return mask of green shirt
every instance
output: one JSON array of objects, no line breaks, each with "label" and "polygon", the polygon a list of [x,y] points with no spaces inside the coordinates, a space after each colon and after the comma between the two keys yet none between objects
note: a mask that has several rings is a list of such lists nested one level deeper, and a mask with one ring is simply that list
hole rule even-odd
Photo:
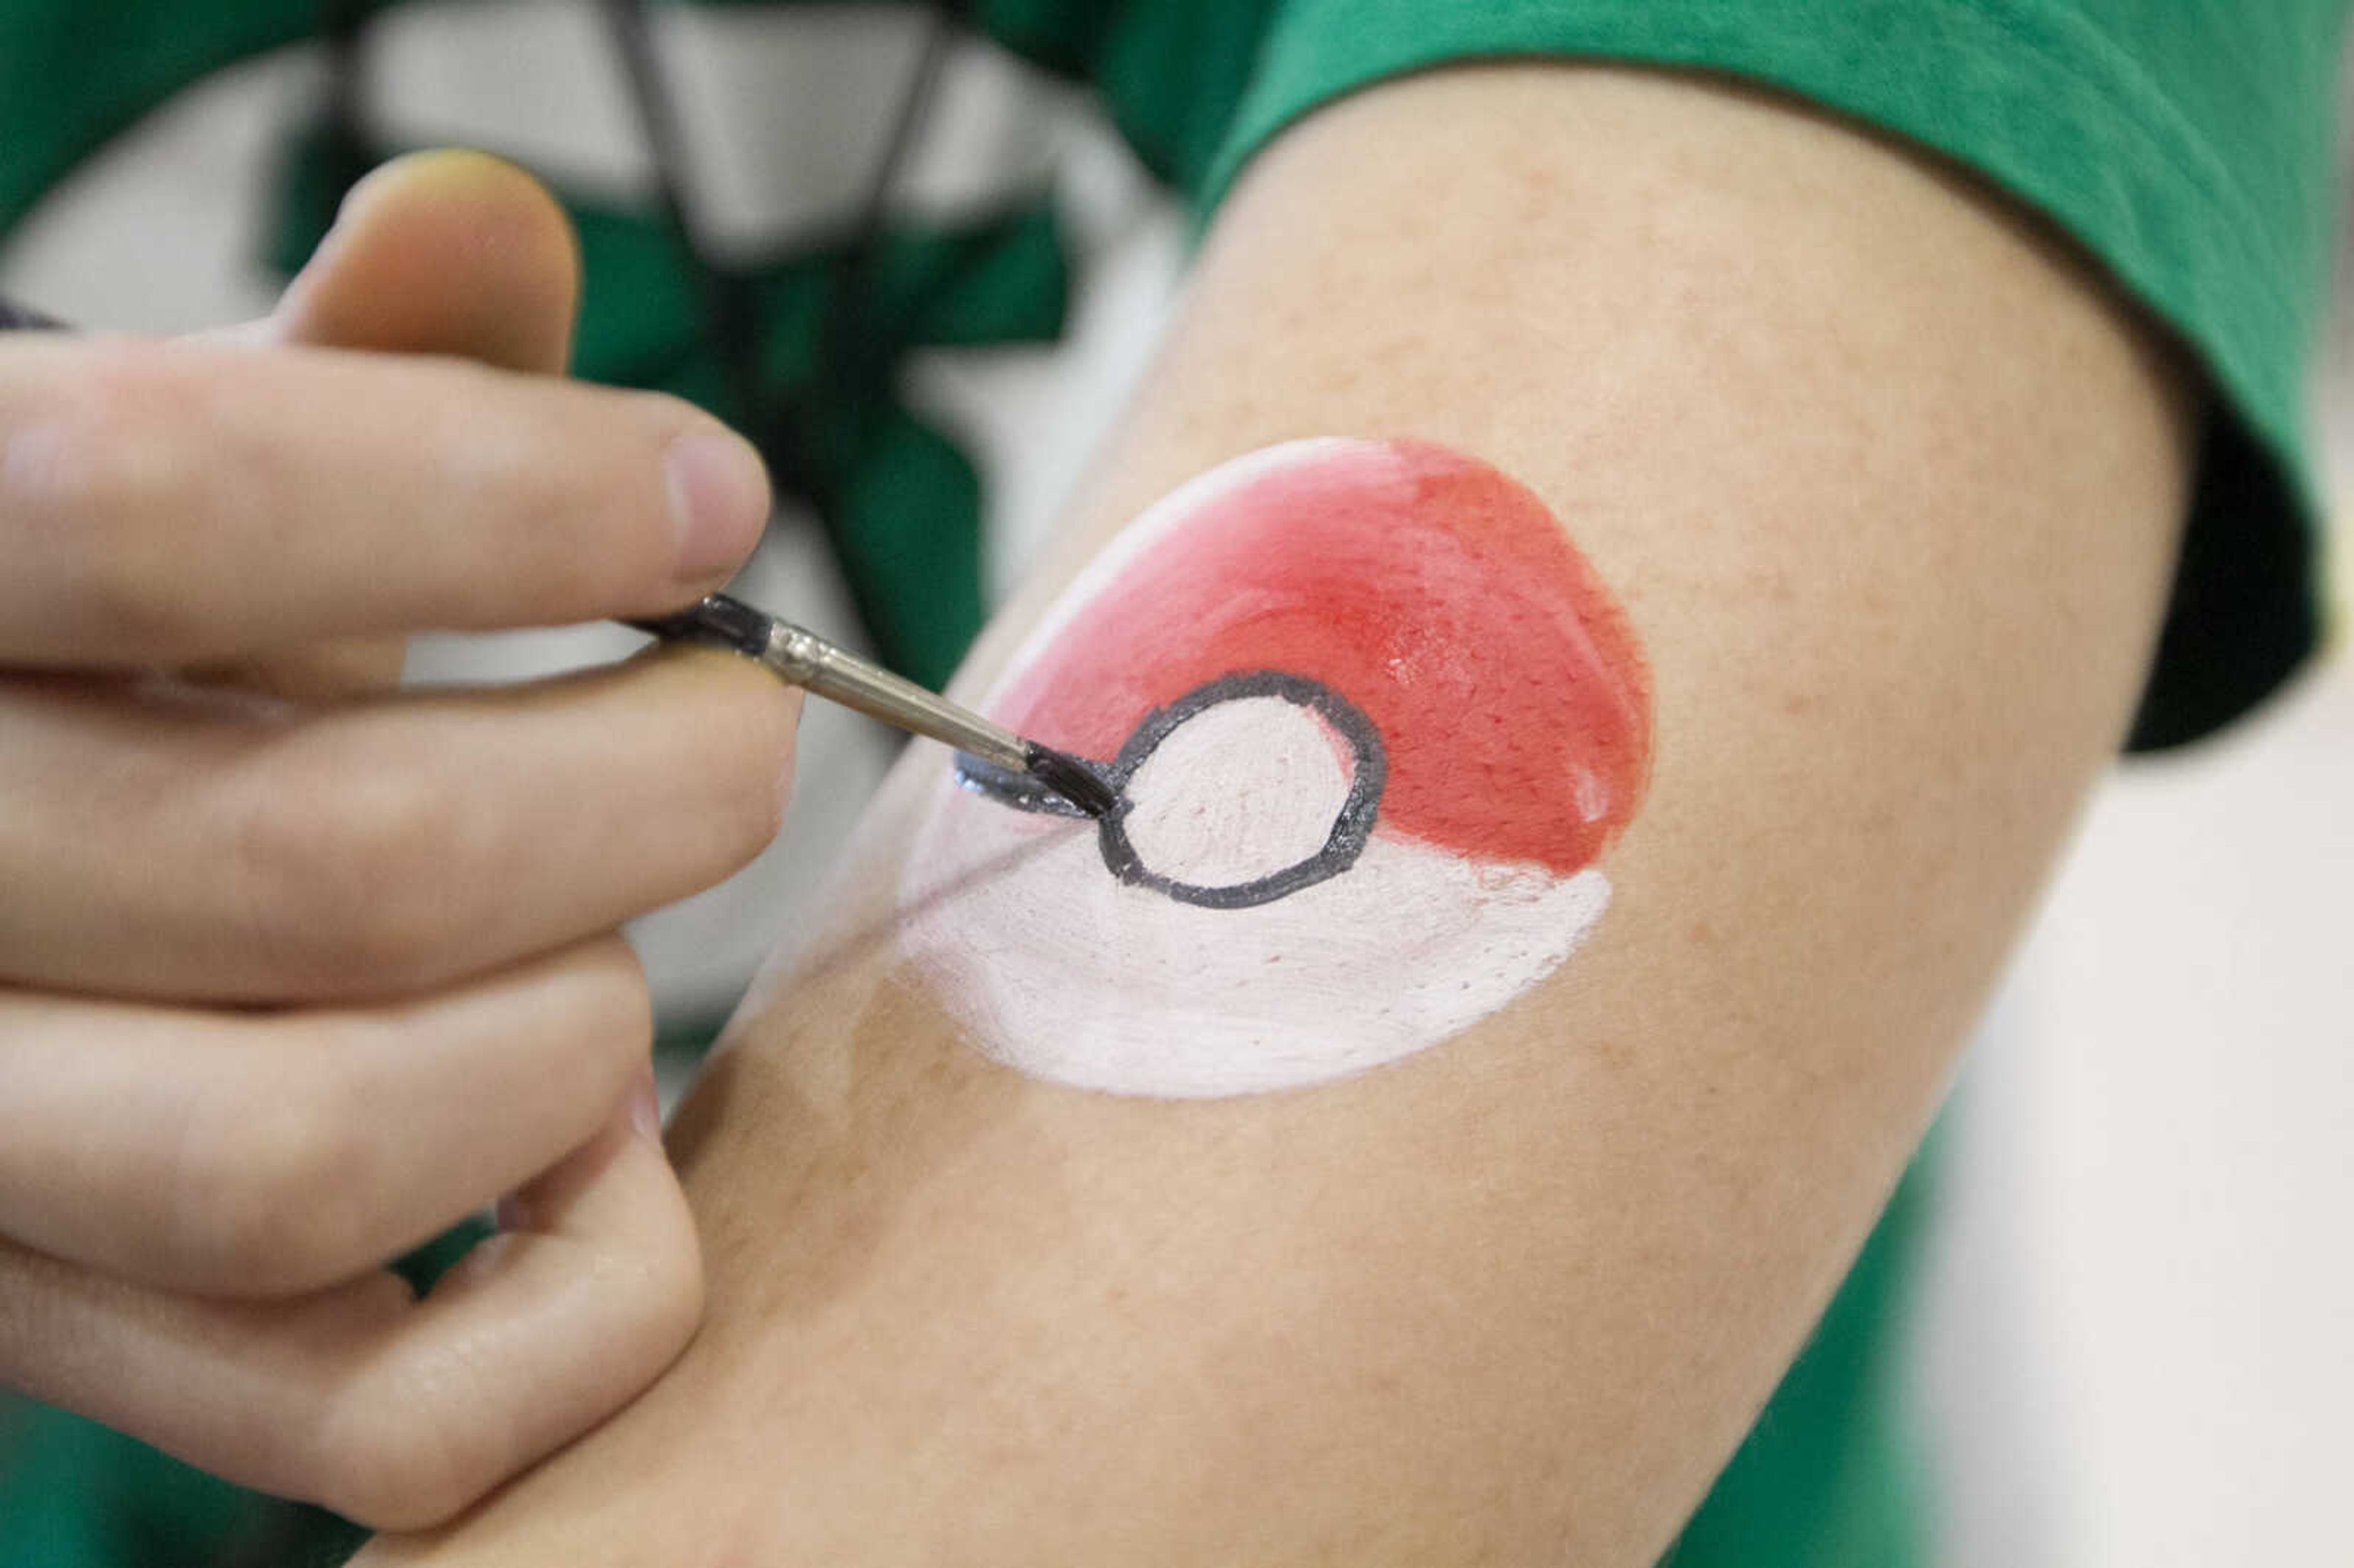
[{"label": "green shirt", "polygon": [[2230,720],[2274,688],[2316,645],[2319,619],[2317,524],[2306,471],[2306,386],[2326,291],[2338,42],[2346,8],[2334,0],[1298,0],[1281,8],[1208,186],[1219,191],[1251,151],[1319,102],[1384,78],[1465,57],[1591,56],[1723,71],[1775,85],[1950,156],[2054,221],[2186,344],[2214,387],[2181,571],[2132,744],[2142,749],[2192,740]]},{"label": "green shirt", "polygon": [[[2242,713],[2285,679],[2318,640],[2317,528],[2306,467],[2304,389],[2324,295],[2340,4],[2327,0],[970,0],[966,21],[1040,69],[1087,83],[1147,167],[1209,208],[1256,150],[1319,104],[1380,79],[1469,58],[1591,57],[1715,70],[1773,85],[1945,154],[2050,218],[2179,339],[2212,388],[2181,568],[2132,744],[2149,748],[2197,738]],[[806,240],[719,279],[757,328],[751,364],[722,364],[698,315],[711,285],[658,216],[578,200],[588,291],[578,370],[695,397],[762,436],[781,481],[815,505],[878,648],[918,677],[941,679],[981,620],[980,483],[956,441],[902,404],[896,372],[924,345],[1041,341],[1061,330],[1069,254],[1044,190],[984,219]],[[1808,1349],[1671,1555],[1675,1568],[1845,1568],[1922,1562],[1931,1513],[1893,1412],[1893,1337],[1929,1189],[1918,1168],[1898,1194]],[[355,22],[398,0],[228,0],[173,5],[130,0],[0,0],[0,236],[109,137],[189,84],[242,58],[313,36],[330,14]],[[131,1568],[246,1550],[255,1562],[329,1561],[351,1537],[313,1514],[263,1506],[53,1413],[0,1404],[0,1559],[44,1568]],[[290,268],[309,252],[348,183],[386,153],[331,111],[289,132],[270,251]]]}]

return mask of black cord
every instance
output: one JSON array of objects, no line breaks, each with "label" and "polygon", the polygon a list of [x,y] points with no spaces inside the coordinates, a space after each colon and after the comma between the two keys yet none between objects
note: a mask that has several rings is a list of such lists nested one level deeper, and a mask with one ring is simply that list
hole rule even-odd
[{"label": "black cord", "polygon": [[913,71],[898,102],[883,150],[873,168],[849,231],[843,267],[822,329],[818,363],[826,367],[848,366],[856,345],[868,341],[866,315],[891,195],[927,119],[965,5],[965,0],[942,0],[929,8],[929,24]]},{"label": "black cord", "polygon": [[704,344],[721,368],[743,421],[773,466],[787,455],[786,443],[767,440],[770,419],[759,376],[760,323],[748,280],[716,262],[702,242],[693,216],[694,177],[676,101],[663,66],[644,0],[603,0],[602,9],[627,78],[633,109],[654,167],[658,202],[688,261],[701,309]]},{"label": "black cord", "polygon": [[[750,436],[766,458],[779,489],[807,501],[839,562],[850,557],[841,504],[838,444],[821,436],[843,417],[855,418],[883,394],[895,356],[888,336],[871,317],[871,297],[893,193],[921,132],[969,0],[939,0],[927,7],[929,25],[880,153],[850,217],[816,334],[811,379],[785,399],[772,399],[761,383],[760,320],[752,277],[718,262],[703,244],[695,223],[694,176],[676,101],[660,58],[646,0],[600,0],[602,12],[626,75],[635,111],[654,167],[659,205],[688,259],[700,301],[704,347],[720,366]],[[862,595],[853,593],[870,637],[876,628]]]},{"label": "black cord", "polygon": [[924,123],[968,0],[945,0],[928,7],[930,22],[907,87],[903,90],[882,151],[856,204],[814,347],[814,376],[798,400],[778,408],[768,396],[760,376],[762,325],[751,279],[716,260],[701,238],[695,220],[695,182],[676,99],[661,60],[646,0],[601,0],[601,9],[626,77],[633,107],[655,171],[657,203],[688,260],[701,307],[703,345],[723,370],[728,392],[781,486],[808,499],[831,535],[836,532],[834,476],[806,443],[827,406],[851,406],[871,392],[887,371],[887,362],[861,354],[862,345],[877,340],[867,310],[891,196]]},{"label": "black cord", "polygon": [[326,120],[332,132],[346,146],[356,148],[361,143],[359,100],[365,67],[363,38],[368,8],[366,0],[320,0],[317,30],[329,58]]}]

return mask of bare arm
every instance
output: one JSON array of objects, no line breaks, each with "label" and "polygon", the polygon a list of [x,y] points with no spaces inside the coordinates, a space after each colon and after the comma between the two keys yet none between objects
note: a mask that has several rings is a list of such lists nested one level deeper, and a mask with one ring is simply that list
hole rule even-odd
[{"label": "bare arm", "polygon": [[[1411,437],[1489,463],[1530,488],[1616,598],[1649,677],[1649,785],[1597,861],[1610,895],[1584,944],[1484,1015],[1386,1065],[1264,1094],[1108,1093],[1052,1081],[973,995],[1007,963],[939,961],[926,924],[984,906],[1013,863],[938,888],[910,853],[953,800],[943,754],[911,753],[854,849],[832,935],[753,1001],[673,1137],[710,1258],[710,1319],[687,1358],[631,1411],[440,1541],[379,1544],[372,1562],[1648,1563],[1694,1505],[1798,1346],[1927,1121],[1963,1035],[2078,803],[2123,732],[2160,607],[2185,479],[2186,409],[2147,334],[2066,254],[1964,183],[1812,115],[1717,86],[1593,69],[1498,68],[1447,72],[1367,93],[1315,117],[1260,160],[1221,217],[1168,348],[1071,518],[1070,547],[1000,622],[964,679],[982,692],[1086,559],[1172,486],[1227,458],[1302,436]],[[1353,929],[1293,931],[1274,959],[1312,968],[1337,944],[1383,938],[1384,916]],[[1076,988],[1063,1061],[1119,1058]],[[1070,968],[1139,951],[1126,937],[1069,946]]]}]

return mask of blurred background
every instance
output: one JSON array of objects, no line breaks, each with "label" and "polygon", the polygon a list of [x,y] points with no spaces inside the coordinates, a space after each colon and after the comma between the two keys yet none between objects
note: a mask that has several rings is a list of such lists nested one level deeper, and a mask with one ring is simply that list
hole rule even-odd
[{"label": "blurred background", "polygon": [[[2168,1568],[2343,1558],[2339,1487],[2354,1455],[2354,669],[2340,645],[2296,688],[2214,744],[2122,768],[2095,801],[1958,1081],[1932,1192],[1935,1219],[1902,1381],[1935,1484],[1939,1562],[1953,1568]],[[901,241],[952,253],[960,270],[925,298],[948,301],[854,394],[877,397],[872,428],[938,446],[927,502],[948,519],[941,550],[978,549],[985,595],[1016,577],[1149,352],[1185,253],[1186,217],[1090,95],[1055,71],[894,5],[796,6],[787,26],[765,7],[655,8],[655,35],[692,180],[666,179],[606,8],[556,0],[402,6],[371,25],[366,72],[355,80],[321,44],[263,50],[90,135],[97,149],[36,200],[21,147],[0,144],[1,290],[74,320],[132,331],[180,332],[261,313],[318,223],[320,164],[449,142],[501,149],[557,181],[591,221],[590,287],[675,291],[676,236],[641,217],[676,201],[705,251],[790,290],[796,256],[888,269]],[[319,1534],[85,1426],[0,1396],[0,1568],[92,1568],[274,1562]],[[794,810],[781,843],[738,879],[635,930],[659,987],[674,1086],[765,955],[791,936],[894,747],[883,731],[837,709],[811,705]],[[743,592],[854,644],[875,640],[838,531],[790,496]],[[420,645],[410,672],[419,682],[514,676],[625,652],[630,634],[597,630]],[[2340,309],[2317,396],[2332,493],[2354,503],[2354,316]],[[928,75],[928,109],[901,134],[894,106]],[[921,673],[931,652],[904,636],[883,651]],[[2335,576],[2340,626],[2354,591],[2342,549]],[[921,573],[922,554],[862,568]],[[811,482],[838,500],[856,472]]]}]

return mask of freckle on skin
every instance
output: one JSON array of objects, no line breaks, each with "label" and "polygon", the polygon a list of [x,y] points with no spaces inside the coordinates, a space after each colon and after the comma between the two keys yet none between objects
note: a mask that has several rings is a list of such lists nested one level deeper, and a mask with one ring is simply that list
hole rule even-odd
[{"label": "freckle on skin", "polygon": [[1623,1041],[1612,1039],[1602,1039],[1587,1043],[1583,1048],[1597,1065],[1614,1070],[1622,1070],[1630,1066],[1634,1059],[1631,1048]]}]

